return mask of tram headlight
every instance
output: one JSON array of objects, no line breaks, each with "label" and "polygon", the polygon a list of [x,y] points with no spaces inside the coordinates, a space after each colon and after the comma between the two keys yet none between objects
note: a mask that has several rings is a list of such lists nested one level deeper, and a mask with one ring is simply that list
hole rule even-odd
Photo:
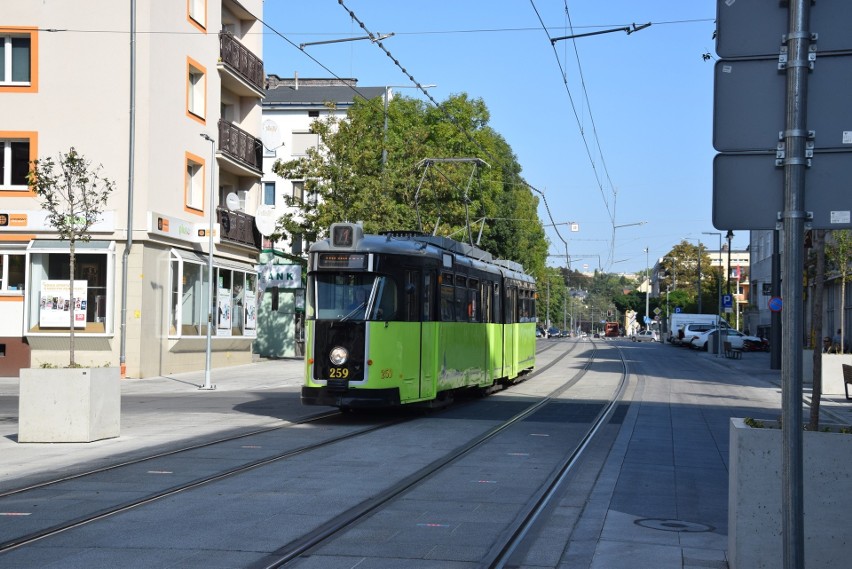
[{"label": "tram headlight", "polygon": [[329,355],[331,361],[335,366],[339,366],[343,365],[347,362],[348,358],[348,350],[342,347],[338,346],[332,349]]}]

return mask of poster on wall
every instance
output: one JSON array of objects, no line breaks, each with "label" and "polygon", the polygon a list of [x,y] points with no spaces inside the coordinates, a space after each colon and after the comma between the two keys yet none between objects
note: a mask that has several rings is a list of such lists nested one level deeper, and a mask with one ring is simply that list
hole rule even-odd
[{"label": "poster on wall", "polygon": [[71,293],[70,281],[66,280],[43,280],[41,283],[39,309],[39,327],[44,328],[70,328],[71,320],[71,306],[74,302],[74,329],[86,327],[87,300],[87,280],[74,280],[74,294]]},{"label": "poster on wall", "polygon": [[244,336],[256,337],[257,317],[257,307],[256,296],[254,292],[246,291],[244,297],[244,326],[242,332]]},{"label": "poster on wall", "polygon": [[231,336],[231,321],[232,317],[231,290],[219,288],[217,298],[217,313],[216,336]]}]

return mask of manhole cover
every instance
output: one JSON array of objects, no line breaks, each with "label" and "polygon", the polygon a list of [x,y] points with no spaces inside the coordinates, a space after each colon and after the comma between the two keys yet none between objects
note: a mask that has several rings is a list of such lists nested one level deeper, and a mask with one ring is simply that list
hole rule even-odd
[{"label": "manhole cover", "polygon": [[634,523],[643,527],[664,531],[677,532],[689,532],[693,533],[714,531],[716,529],[709,525],[679,520],[655,518],[638,519]]}]

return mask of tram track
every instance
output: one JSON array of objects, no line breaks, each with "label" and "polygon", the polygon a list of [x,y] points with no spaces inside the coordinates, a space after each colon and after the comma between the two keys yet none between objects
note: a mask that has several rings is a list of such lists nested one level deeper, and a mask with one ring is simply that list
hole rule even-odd
[{"label": "tram track", "polygon": [[[398,417],[383,422],[371,424],[367,427],[331,437],[318,442],[296,446],[287,450],[221,470],[210,475],[196,478],[174,485],[170,485],[131,500],[93,511],[80,513],[71,519],[9,538],[7,534],[0,542],[0,554],[70,530],[174,495],[228,478],[277,462],[326,447],[346,440],[412,420],[413,417]],[[41,500],[49,500],[49,496],[36,494],[67,484],[85,480],[89,482],[99,475],[110,474],[149,462],[171,458],[237,441],[245,441],[296,426],[309,424],[344,415],[338,411],[320,413],[301,420],[278,426],[253,431],[151,455],[112,465],[3,492],[0,496],[0,511],[5,511],[5,515],[17,515],[6,510],[6,504],[13,501],[17,504],[25,500],[34,508]],[[153,473],[163,473],[168,471],[148,470]]]},{"label": "tram track", "polygon": [[[531,417],[547,406],[549,399],[558,397],[582,379],[595,361],[596,346],[590,343],[567,342],[548,345],[544,351],[560,346],[561,352],[517,383],[499,393],[511,396],[513,389],[526,385],[529,380],[540,376],[573,354],[578,347],[592,348],[589,353],[576,354],[578,369],[547,397],[531,405],[502,423],[409,473],[375,495],[351,504],[347,508],[311,530],[309,534],[294,540],[256,566],[277,567],[295,560],[369,517],[384,505],[444,471],[450,466]],[[321,455],[334,455],[339,451],[330,451],[333,445],[344,442],[347,448],[360,436],[377,435],[383,429],[391,428],[414,419],[443,419],[443,411],[386,421],[334,437],[325,437],[323,441],[299,446],[227,468],[217,467],[217,471],[207,476],[196,476],[176,484],[165,485],[154,492],[148,492],[135,498],[85,512],[77,511],[62,522],[13,535],[7,531],[0,545],[0,555],[66,532],[76,535],[75,530],[153,504],[166,498],[184,499],[179,497],[196,490],[200,490],[276,464],[287,464],[286,459],[302,456],[301,462],[312,461],[310,452],[330,449]],[[4,493],[0,497],[0,512],[9,507],[3,504],[4,500],[12,503],[50,501],[50,495],[39,495],[63,490],[63,485],[83,481],[95,487],[98,474],[118,475],[123,483],[132,478],[130,470],[142,467],[157,472],[157,459],[171,460],[201,450],[209,453],[211,449],[223,455],[229,455],[234,451],[224,447],[229,444],[242,443],[241,448],[251,447],[255,437],[271,437],[284,430],[282,426],[258,430],[149,456]],[[449,409],[470,414],[480,401],[497,401],[498,394],[488,398],[459,402]],[[314,422],[338,416],[336,411],[311,418]],[[78,491],[65,488],[64,492],[74,493]],[[380,436],[378,440],[396,438]],[[88,505],[84,497],[78,502]],[[317,469],[329,468],[316,465]]]},{"label": "tram track", "polygon": [[[424,484],[458,461],[522,422],[533,417],[578,383],[587,373],[595,361],[597,347],[592,343],[592,351],[582,368],[578,370],[561,386],[525,409],[406,477],[370,499],[360,503],[335,517],[305,536],[288,544],[257,564],[252,565],[252,569],[275,569],[281,567],[298,566],[299,559],[320,551],[323,546],[345,532],[359,525],[389,503]],[[621,357],[623,369],[618,386],[608,404],[597,415],[577,446],[560,462],[548,479],[525,506],[524,510],[497,540],[484,559],[480,560],[480,566],[502,567],[525,538],[529,530],[538,520],[571,470],[582,457],[583,453],[601,426],[609,420],[617,402],[625,391],[629,374],[625,359]],[[556,365],[579,345],[574,343],[571,347],[547,365],[536,370],[537,375]]]}]

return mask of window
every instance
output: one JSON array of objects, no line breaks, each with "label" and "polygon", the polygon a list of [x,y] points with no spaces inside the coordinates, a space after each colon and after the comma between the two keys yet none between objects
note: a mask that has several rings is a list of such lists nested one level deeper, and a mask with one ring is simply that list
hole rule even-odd
[{"label": "window", "polygon": [[207,23],[207,0],[187,0],[187,6],[188,18],[191,23],[203,31],[206,31]]},{"label": "window", "polygon": [[188,59],[187,66],[187,89],[186,100],[188,116],[197,120],[202,123],[205,123],[206,111],[206,69],[195,61]]},{"label": "window", "polygon": [[29,138],[22,137],[4,138],[4,133],[0,132],[0,188],[8,190],[29,190],[27,183],[27,176],[29,169],[29,162],[32,158],[32,145]]},{"label": "window", "polygon": [[204,161],[199,157],[187,153],[186,157],[185,176],[185,200],[186,208],[196,213],[201,214],[204,208]]},{"label": "window", "polygon": [[[190,252],[173,249],[171,253],[171,297],[169,321],[169,335],[173,337],[188,336],[206,336],[208,315],[211,306],[208,300],[207,260],[203,256]],[[256,289],[257,285],[257,273],[251,269],[240,269],[221,266],[217,263],[214,267],[214,296],[215,300],[214,327],[210,334],[217,336],[255,336],[257,317]]]},{"label": "window", "polygon": [[33,28],[0,28],[0,90],[6,91],[21,90],[32,92],[36,90],[37,84],[36,77],[35,56],[37,52],[37,34]]},{"label": "window", "polygon": [[75,246],[75,263],[73,295],[70,284],[68,241],[58,240],[36,240],[30,244],[30,292],[26,298],[25,330],[29,333],[68,333],[71,323],[70,305],[74,305],[74,326],[77,333],[113,333],[113,317],[114,289],[109,286],[114,277],[114,243],[102,241],[77,242]]},{"label": "window", "polygon": [[304,181],[292,181],[292,204],[301,204],[304,200]]},{"label": "window", "polygon": [[23,293],[25,285],[25,255],[22,253],[0,253],[0,294],[6,293],[19,294]]},{"label": "window", "polygon": [[263,205],[275,205],[275,182],[263,182]]}]

